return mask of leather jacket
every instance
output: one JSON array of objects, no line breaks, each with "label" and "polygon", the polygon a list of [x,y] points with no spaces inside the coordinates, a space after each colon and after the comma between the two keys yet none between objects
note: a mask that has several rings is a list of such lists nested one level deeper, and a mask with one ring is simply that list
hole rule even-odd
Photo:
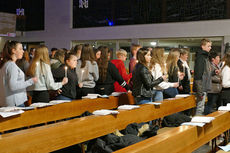
[{"label": "leather jacket", "polygon": [[139,63],[137,63],[133,72],[133,79],[132,77],[133,83],[133,88],[132,93],[134,97],[142,97],[140,96],[149,97],[154,97],[153,94],[153,87],[157,85],[163,81],[163,78],[161,77],[155,80],[154,79],[149,70],[143,64]]}]

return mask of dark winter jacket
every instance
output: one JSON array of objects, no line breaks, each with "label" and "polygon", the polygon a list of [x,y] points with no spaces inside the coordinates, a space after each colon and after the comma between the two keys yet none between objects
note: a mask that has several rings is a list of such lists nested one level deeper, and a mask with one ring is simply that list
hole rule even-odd
[{"label": "dark winter jacket", "polygon": [[208,57],[209,53],[203,50],[201,50],[197,52],[196,53],[195,65],[194,70],[194,81],[193,88],[194,92],[197,92],[197,94],[200,98],[201,97],[203,96],[203,92],[206,92],[211,89],[211,68],[210,63]]},{"label": "dark winter jacket", "polygon": [[110,95],[113,91],[114,93],[114,82],[116,81],[123,87],[128,91],[129,89],[129,87],[122,77],[119,73],[119,72],[115,65],[110,62],[109,61],[108,66],[106,78],[105,82],[104,80],[103,82],[101,78],[98,78],[100,79],[96,82],[96,86],[95,89],[96,93],[104,95],[102,94]]},{"label": "dark winter jacket", "polygon": [[[184,94],[189,94],[190,92],[190,81],[188,77],[188,72],[187,67],[184,67],[183,69],[183,64],[181,60],[178,60],[177,65],[178,63],[179,70],[184,73],[185,73],[185,75],[183,79],[183,80],[180,81],[183,88],[183,89],[181,92],[179,89],[179,93]],[[184,71],[186,72],[183,72]]]},{"label": "dark winter jacket", "polygon": [[[76,89],[78,85],[78,78],[74,69],[68,68],[67,73],[68,83],[66,84],[61,88],[62,92],[61,94],[66,97],[73,99],[76,99]],[[64,66],[65,66],[64,64],[59,67],[59,68],[52,70],[53,76],[54,77],[56,81],[61,81],[65,76],[65,71]]]}]

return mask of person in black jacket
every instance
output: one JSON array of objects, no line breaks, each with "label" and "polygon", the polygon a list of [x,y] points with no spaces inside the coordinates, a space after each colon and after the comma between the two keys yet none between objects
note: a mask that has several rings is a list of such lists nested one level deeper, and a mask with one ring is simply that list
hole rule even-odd
[{"label": "person in black jacket", "polygon": [[149,66],[151,58],[150,51],[144,48],[142,48],[138,50],[137,54],[137,58],[138,62],[135,67],[133,73],[133,88],[132,93],[135,98],[136,105],[137,104],[143,104],[149,102],[151,102],[154,95],[153,94],[153,87],[157,85],[167,78],[166,77],[165,75],[164,75],[155,80],[154,79],[149,69]]},{"label": "person in black jacket", "polygon": [[116,81],[123,87],[128,91],[130,90],[129,86],[127,84],[123,79],[115,65],[110,62],[109,59],[110,59],[109,48],[105,46],[101,46],[100,48],[101,52],[101,56],[100,59],[97,60],[99,71],[99,78],[97,82],[96,81],[95,92],[102,95],[110,95],[113,91],[114,93],[114,82]]},{"label": "person in black jacket", "polygon": [[188,57],[189,52],[186,49],[182,48],[184,49],[180,49],[180,58],[177,63],[177,64],[179,68],[180,72],[184,73],[184,77],[181,81],[181,85],[178,89],[180,90],[178,90],[180,94],[190,94],[190,83],[191,75],[191,71],[187,63]]},{"label": "person in black jacket", "polygon": [[196,56],[194,70],[194,74],[193,91],[196,92],[196,101],[197,105],[196,110],[196,114],[194,115],[203,115],[204,109],[205,100],[207,93],[207,91],[211,89],[211,68],[210,63],[208,58],[209,52],[211,49],[212,42],[210,40],[206,39],[202,39],[201,42],[201,50],[200,50],[196,52]]},{"label": "person in black jacket", "polygon": [[[69,79],[68,83],[63,86],[60,91],[61,91],[59,95],[55,98],[58,100],[71,100],[76,99],[76,91],[78,84],[78,79],[77,75],[75,71],[75,69],[77,65],[77,58],[75,54],[73,53],[67,53],[65,57],[65,64],[62,65],[58,68],[53,70],[52,72],[54,77],[56,81],[58,80],[62,80],[67,74],[68,81]],[[80,83],[79,87],[81,85]]]},{"label": "person in black jacket", "polygon": [[[168,77],[168,82],[176,83],[177,81],[179,84],[180,87],[181,85],[181,81],[179,80],[182,80],[184,76],[184,73],[181,73],[179,70],[177,63],[179,59],[180,53],[178,48],[172,48],[169,53],[166,61],[167,65]],[[173,87],[169,87],[171,88],[168,88],[163,91],[164,97],[165,98],[174,98],[178,93],[178,92],[177,88]]]}]

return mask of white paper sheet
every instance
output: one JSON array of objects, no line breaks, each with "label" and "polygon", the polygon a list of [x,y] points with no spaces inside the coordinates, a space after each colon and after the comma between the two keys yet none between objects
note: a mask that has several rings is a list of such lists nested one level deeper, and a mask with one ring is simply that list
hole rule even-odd
[{"label": "white paper sheet", "polygon": [[2,107],[0,108],[0,112],[12,112],[17,110],[21,110],[21,108],[19,107],[13,106],[11,107]]},{"label": "white paper sheet", "polygon": [[109,96],[107,95],[98,95],[99,98],[109,98]]},{"label": "white paper sheet", "polygon": [[59,104],[64,103],[71,102],[71,100],[53,100],[48,103],[53,104]]},{"label": "white paper sheet", "polygon": [[110,95],[113,96],[119,96],[126,93],[127,92],[114,92]]},{"label": "white paper sheet", "polygon": [[229,144],[225,146],[217,146],[226,152],[230,151],[230,144]]},{"label": "white paper sheet", "polygon": [[4,118],[16,115],[23,113],[25,112],[22,110],[14,110],[16,111],[4,112],[0,112],[0,115]]},{"label": "white paper sheet", "polygon": [[175,98],[179,98],[191,96],[188,94],[179,94],[175,96],[177,97]]},{"label": "white paper sheet", "polygon": [[196,116],[192,118],[191,122],[205,123],[210,123],[211,121],[215,119],[215,117],[210,117],[200,116]]},{"label": "white paper sheet", "polygon": [[99,94],[88,94],[87,96],[83,96],[82,99],[94,99],[98,98]]},{"label": "white paper sheet", "polygon": [[103,109],[101,110],[97,110],[92,113],[95,115],[106,115],[113,114],[117,114],[120,112],[116,111]]},{"label": "white paper sheet", "polygon": [[130,110],[140,108],[140,106],[136,105],[122,105],[118,107],[118,110]]},{"label": "white paper sheet", "polygon": [[185,125],[197,126],[202,127],[206,124],[205,123],[201,123],[193,122],[185,122],[181,124],[182,126]]},{"label": "white paper sheet", "polygon": [[218,111],[230,111],[230,107],[226,106],[220,106],[218,109]]},{"label": "white paper sheet", "polygon": [[144,103],[147,104],[158,105],[162,105],[161,104],[160,102],[147,102],[149,103]]},{"label": "white paper sheet", "polygon": [[52,106],[52,104],[48,103],[38,102],[40,103],[34,103],[29,106],[31,107],[43,107]]}]

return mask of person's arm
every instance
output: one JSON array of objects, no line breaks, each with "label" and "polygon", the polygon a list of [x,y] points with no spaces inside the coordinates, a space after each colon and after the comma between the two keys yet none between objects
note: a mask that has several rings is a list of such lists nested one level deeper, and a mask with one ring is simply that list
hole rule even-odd
[{"label": "person's arm", "polygon": [[144,85],[146,89],[150,89],[154,87],[163,81],[163,78],[161,77],[157,78],[159,79],[153,80],[152,81],[152,76],[148,70],[148,69],[144,67],[140,70],[140,74],[143,84]]},{"label": "person's arm", "polygon": [[43,71],[45,79],[45,83],[46,83],[47,90],[56,90],[61,88],[62,87],[62,83],[60,82],[54,82],[54,80],[51,70],[50,66],[48,64],[44,64],[43,62],[43,69],[44,67]]},{"label": "person's arm", "polygon": [[[177,63],[180,73],[181,72],[183,72],[183,65],[181,64],[183,64],[179,59]],[[184,73],[185,73],[185,72],[184,71]]]},{"label": "person's arm", "polygon": [[128,74],[127,74],[125,66],[123,62],[122,62],[120,66],[119,67],[120,70],[119,71],[123,79],[127,82],[132,78],[132,73]]},{"label": "person's arm", "polygon": [[110,62],[108,66],[109,70],[109,73],[111,73],[112,78],[116,81],[124,88],[128,91],[129,89],[130,91],[130,89],[126,82],[119,73],[119,72],[115,65],[111,63]]},{"label": "person's arm", "polygon": [[19,72],[19,68],[15,65],[17,64],[13,64],[13,63],[9,65],[6,70],[6,75],[8,82],[7,82],[11,91],[15,91],[19,90],[24,89],[27,87],[33,85],[31,84],[35,84],[34,83],[32,79],[26,80],[28,81],[22,80],[18,81],[18,77],[20,74],[18,73],[24,73],[20,70]]},{"label": "person's arm", "polygon": [[226,66],[225,66],[222,71],[222,86],[225,88],[230,88],[230,74],[229,76],[230,72],[230,67]]},{"label": "person's arm", "polygon": [[132,73],[136,64],[136,61],[133,57],[130,61],[129,66],[129,73]]},{"label": "person's arm", "polygon": [[97,81],[99,78],[99,71],[98,66],[96,62],[95,61],[93,65],[92,63],[92,76],[94,77],[94,81]]},{"label": "person's arm", "polygon": [[203,72],[204,74],[205,62],[203,58],[202,60],[202,58],[198,56],[197,58],[196,56],[194,71],[194,80],[202,80]]}]

